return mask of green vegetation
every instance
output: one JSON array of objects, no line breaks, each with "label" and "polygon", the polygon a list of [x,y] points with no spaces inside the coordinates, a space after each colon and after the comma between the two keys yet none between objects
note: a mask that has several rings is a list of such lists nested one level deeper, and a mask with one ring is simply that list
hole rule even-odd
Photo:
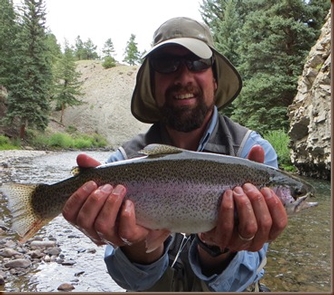
[{"label": "green vegetation", "polygon": [[289,145],[290,139],[287,133],[282,129],[280,130],[276,130],[270,131],[264,134],[264,138],[270,142],[273,147],[276,151],[278,156],[278,159],[279,167],[284,170],[289,171],[295,171],[295,167],[292,164],[290,158],[290,154]]},{"label": "green vegetation", "polygon": [[330,2],[326,0],[312,0],[308,1],[300,0],[250,0],[246,1],[238,0],[204,0],[201,6],[201,13],[204,20],[210,27],[214,34],[215,46],[231,60],[241,74],[243,81],[243,89],[238,98],[223,112],[241,124],[265,134],[267,130],[287,130],[289,126],[287,114],[287,108],[291,103],[297,92],[298,77],[301,75],[306,56],[318,38],[326,17],[330,8]]},{"label": "green vegetation", "polygon": [[105,69],[111,68],[116,66],[116,61],[113,57],[109,56],[105,56],[107,57],[104,57],[102,65]]},{"label": "green vegetation", "polygon": [[125,51],[125,56],[123,60],[125,62],[129,64],[129,65],[133,65],[140,64],[141,62],[141,56],[137,46],[136,40],[135,42],[136,36],[133,34],[131,34],[131,36],[127,44]]},{"label": "green vegetation", "polygon": [[31,144],[37,148],[44,149],[80,149],[101,148],[107,146],[107,142],[101,135],[95,134],[91,135],[83,134],[77,134],[75,133],[71,135],[66,133],[57,133],[47,136],[44,134],[39,134],[33,138]]},{"label": "green vegetation", "polygon": [[1,135],[0,136],[0,150],[5,150],[20,149],[20,145],[16,142],[12,142],[8,137]]}]

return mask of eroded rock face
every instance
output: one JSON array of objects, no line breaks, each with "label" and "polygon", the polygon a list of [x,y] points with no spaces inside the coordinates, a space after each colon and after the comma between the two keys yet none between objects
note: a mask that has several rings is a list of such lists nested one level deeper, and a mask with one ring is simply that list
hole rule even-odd
[{"label": "eroded rock face", "polygon": [[298,169],[301,175],[330,179],[331,163],[331,82],[330,74],[331,64],[331,17],[329,12],[327,17],[320,36],[317,42],[312,48],[307,59],[302,75],[299,80],[298,85],[298,92],[293,102],[288,108],[290,123],[290,128],[289,133],[291,140],[291,160]]}]

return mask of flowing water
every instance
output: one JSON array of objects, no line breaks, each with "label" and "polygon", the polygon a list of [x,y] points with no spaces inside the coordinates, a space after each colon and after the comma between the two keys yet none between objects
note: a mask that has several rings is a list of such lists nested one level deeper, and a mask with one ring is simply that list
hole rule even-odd
[{"label": "flowing water", "polygon": [[[303,212],[290,218],[288,227],[279,238],[272,243],[269,250],[265,276],[261,281],[274,292],[328,292],[332,291],[331,236],[331,198],[330,183],[321,180],[307,179],[315,186],[317,199],[319,206]],[[42,261],[35,262],[24,274],[17,275],[13,272],[7,276],[4,286],[0,286],[0,291],[31,292],[48,292],[57,291],[57,287],[63,283],[70,283],[76,288],[72,291],[87,292],[124,292],[108,275],[103,261],[104,249],[96,246],[80,232],[66,222],[60,215],[41,230],[37,236],[43,239],[56,240],[57,246],[61,248],[61,257],[71,263],[46,262]],[[51,153],[41,156],[30,158],[18,158],[12,162],[9,168],[8,178],[12,181],[27,183],[41,182],[50,183],[59,181],[70,176],[69,172],[76,164],[75,159],[78,152],[65,152],[61,153]],[[0,212],[3,216],[0,221],[4,227],[10,226],[10,216],[6,208],[6,200],[0,200]],[[108,152],[86,152],[103,162],[108,156]],[[15,239],[16,235],[10,231],[5,233],[7,238]]]}]

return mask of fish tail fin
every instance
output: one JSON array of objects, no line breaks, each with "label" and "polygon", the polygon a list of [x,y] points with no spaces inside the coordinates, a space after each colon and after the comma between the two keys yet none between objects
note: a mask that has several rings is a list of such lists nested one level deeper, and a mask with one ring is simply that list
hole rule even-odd
[{"label": "fish tail fin", "polygon": [[0,189],[7,198],[8,204],[8,209],[10,210],[12,217],[12,229],[19,234],[21,238],[19,243],[23,243],[31,237],[43,226],[50,220],[41,219],[34,211],[31,200],[38,185],[25,184],[11,183],[5,183]]}]

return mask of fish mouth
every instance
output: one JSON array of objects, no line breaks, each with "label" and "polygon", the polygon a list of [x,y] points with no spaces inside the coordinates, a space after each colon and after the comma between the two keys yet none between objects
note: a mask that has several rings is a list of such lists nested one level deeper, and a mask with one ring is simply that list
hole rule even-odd
[{"label": "fish mouth", "polygon": [[317,206],[318,204],[318,202],[308,202],[307,200],[308,198],[313,196],[313,194],[314,193],[310,192],[305,195],[298,198],[298,199],[291,203],[286,207],[288,214],[292,214],[297,213],[305,209],[306,209]]}]

